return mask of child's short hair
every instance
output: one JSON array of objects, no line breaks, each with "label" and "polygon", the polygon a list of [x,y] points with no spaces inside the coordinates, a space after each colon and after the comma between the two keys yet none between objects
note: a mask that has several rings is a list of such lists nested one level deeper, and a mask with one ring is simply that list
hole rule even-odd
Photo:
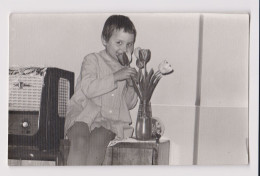
[{"label": "child's short hair", "polygon": [[102,35],[102,36],[105,41],[109,41],[110,37],[111,37],[114,30],[117,30],[124,29],[124,32],[127,32],[131,34],[134,34],[134,40],[136,37],[136,30],[134,25],[130,19],[126,16],[120,15],[111,15],[106,21],[103,28]]}]

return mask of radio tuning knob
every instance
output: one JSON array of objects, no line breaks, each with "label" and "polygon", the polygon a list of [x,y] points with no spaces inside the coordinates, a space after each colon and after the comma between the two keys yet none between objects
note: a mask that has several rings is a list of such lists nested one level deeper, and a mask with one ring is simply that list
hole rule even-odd
[{"label": "radio tuning knob", "polygon": [[27,122],[23,122],[22,125],[22,127],[27,128],[29,125],[29,123]]}]

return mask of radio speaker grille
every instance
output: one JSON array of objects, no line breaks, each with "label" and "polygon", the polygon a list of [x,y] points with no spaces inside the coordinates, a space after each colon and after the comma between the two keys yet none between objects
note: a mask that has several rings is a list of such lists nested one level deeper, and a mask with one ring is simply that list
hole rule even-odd
[{"label": "radio speaker grille", "polygon": [[24,75],[22,76],[13,75],[9,75],[9,111],[39,111],[40,107],[41,96],[43,84],[44,76],[37,75],[37,76]]},{"label": "radio speaker grille", "polygon": [[61,78],[59,79],[58,94],[58,113],[59,117],[61,117],[65,118],[66,114],[67,106],[68,100],[69,102],[70,88],[70,84],[68,80],[63,78]]}]

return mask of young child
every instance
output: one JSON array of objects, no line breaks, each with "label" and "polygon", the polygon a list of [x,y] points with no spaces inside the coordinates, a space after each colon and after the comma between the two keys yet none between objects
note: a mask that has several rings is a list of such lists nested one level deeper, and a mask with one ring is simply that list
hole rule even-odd
[{"label": "young child", "polygon": [[101,165],[104,159],[107,145],[116,137],[118,138],[131,137],[129,136],[124,136],[124,129],[129,128],[131,121],[129,110],[135,107],[137,100],[137,96],[132,86],[131,77],[135,77],[137,72],[134,68],[121,66],[119,62],[117,56],[125,52],[129,55],[132,55],[134,48],[134,44],[136,36],[136,31],[134,25],[128,17],[120,15],[111,15],[106,21],[103,28],[101,40],[105,48],[105,50],[87,55],[83,61],[80,74],[78,78],[74,94],[69,103],[65,124],[65,133],[71,142],[67,165]]}]

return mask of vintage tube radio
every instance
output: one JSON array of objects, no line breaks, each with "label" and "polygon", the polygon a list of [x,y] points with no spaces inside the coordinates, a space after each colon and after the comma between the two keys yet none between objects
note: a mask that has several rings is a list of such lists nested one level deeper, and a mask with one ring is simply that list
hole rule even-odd
[{"label": "vintage tube radio", "polygon": [[[55,154],[58,151],[60,139],[64,139],[64,125],[67,105],[70,98],[74,92],[74,73],[57,68],[43,67],[10,67],[9,72],[9,119],[8,140],[9,150],[8,155],[9,159],[37,159],[34,155],[42,152]],[[40,154],[39,159],[45,155]]]}]

